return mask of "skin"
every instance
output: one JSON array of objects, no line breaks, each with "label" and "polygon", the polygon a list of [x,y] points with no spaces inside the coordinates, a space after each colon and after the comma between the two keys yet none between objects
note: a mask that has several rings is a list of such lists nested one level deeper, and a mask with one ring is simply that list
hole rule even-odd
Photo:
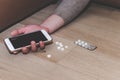
[{"label": "skin", "polygon": [[[11,34],[12,36],[16,36],[22,34],[30,33],[31,32],[40,30],[44,29],[45,30],[50,34],[54,32],[55,30],[59,28],[63,25],[64,25],[64,20],[59,16],[54,14],[52,15],[45,20],[41,25],[27,25],[22,27],[22,28],[12,31]],[[36,50],[37,52],[36,42],[35,41],[31,41],[31,51],[35,52]],[[24,47],[23,46],[22,51],[24,54],[29,53],[30,49],[26,47]],[[40,41],[39,44],[40,48],[43,49],[45,47],[44,42]],[[54,22],[55,21],[57,22]]]}]

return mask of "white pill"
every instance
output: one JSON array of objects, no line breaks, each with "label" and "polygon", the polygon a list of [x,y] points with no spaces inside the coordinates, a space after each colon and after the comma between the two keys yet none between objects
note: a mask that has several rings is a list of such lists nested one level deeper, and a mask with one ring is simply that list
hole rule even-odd
[{"label": "white pill", "polygon": [[78,42],[81,42],[81,40],[78,40]]},{"label": "white pill", "polygon": [[56,42],[56,46],[59,46],[60,44],[60,42]]},{"label": "white pill", "polygon": [[84,44],[86,42],[82,41],[81,40],[81,44]]},{"label": "white pill", "polygon": [[48,54],[47,57],[50,58],[53,56],[50,54]]},{"label": "white pill", "polygon": [[84,47],[87,46],[83,44],[80,46]]},{"label": "white pill", "polygon": [[88,45],[89,44],[85,42],[84,45]]},{"label": "white pill", "polygon": [[69,46],[65,46],[66,50],[68,47]]},{"label": "white pill", "polygon": [[61,47],[63,47],[63,44],[58,45]]},{"label": "white pill", "polygon": [[75,41],[76,46],[79,42],[77,41]]},{"label": "white pill", "polygon": [[55,41],[55,44],[59,44],[58,40],[56,43]]},{"label": "white pill", "polygon": [[59,41],[55,42],[57,44],[60,42],[57,42]]},{"label": "white pill", "polygon": [[60,50],[61,48],[62,47],[58,46],[57,49]]},{"label": "white pill", "polygon": [[78,45],[81,46],[82,44],[83,43],[79,42]]},{"label": "white pill", "polygon": [[63,45],[60,41],[59,45]]},{"label": "white pill", "polygon": [[61,51],[64,51],[66,49],[62,48],[61,47]]}]

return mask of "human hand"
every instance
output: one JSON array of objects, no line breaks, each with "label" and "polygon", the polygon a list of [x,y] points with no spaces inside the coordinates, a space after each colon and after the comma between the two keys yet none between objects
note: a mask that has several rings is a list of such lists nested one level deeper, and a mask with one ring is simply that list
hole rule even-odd
[{"label": "human hand", "polygon": [[[19,29],[12,31],[11,34],[12,36],[16,36],[22,34],[24,34],[36,31],[44,29],[45,30],[48,32],[49,32],[47,28],[42,27],[38,25],[28,25],[26,26],[25,26]],[[31,43],[31,49],[33,52],[37,51],[36,42],[35,41],[31,41],[30,45]],[[24,54],[29,52],[31,50],[29,48],[25,47],[24,48],[23,46],[22,51]],[[44,42],[42,41],[40,41],[39,44],[40,48],[43,49],[45,48]]]}]

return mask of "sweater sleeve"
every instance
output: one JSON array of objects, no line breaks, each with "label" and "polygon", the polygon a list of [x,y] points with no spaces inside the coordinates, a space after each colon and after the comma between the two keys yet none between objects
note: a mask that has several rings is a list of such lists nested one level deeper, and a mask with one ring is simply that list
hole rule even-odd
[{"label": "sweater sleeve", "polygon": [[80,14],[81,11],[82,13],[82,10],[86,7],[90,0],[62,0],[58,7],[56,9],[54,13],[55,14],[63,18],[63,19],[65,23],[66,24],[70,22],[70,21],[76,17],[78,17],[76,16]]}]

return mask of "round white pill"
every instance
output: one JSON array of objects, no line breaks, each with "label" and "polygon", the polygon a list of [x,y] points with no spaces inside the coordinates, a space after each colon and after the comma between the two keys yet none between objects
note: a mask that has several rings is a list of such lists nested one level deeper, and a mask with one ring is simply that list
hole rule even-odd
[{"label": "round white pill", "polygon": [[47,57],[50,58],[53,56],[50,54],[48,54]]},{"label": "round white pill", "polygon": [[78,42],[81,42],[81,40],[78,40]]},{"label": "round white pill", "polygon": [[66,50],[68,47],[69,46],[65,46]]},{"label": "round white pill", "polygon": [[88,45],[89,44],[85,42],[84,45]]},{"label": "round white pill", "polygon": [[57,42],[59,41],[55,42],[57,44],[60,42]]},{"label": "round white pill", "polygon": [[84,44],[86,42],[82,41],[81,40],[81,44]]},{"label": "round white pill", "polygon": [[64,51],[66,49],[62,48],[61,47],[61,51]]},{"label": "round white pill", "polygon": [[61,47],[63,47],[63,44],[58,45]]},{"label": "round white pill", "polygon": [[85,47],[85,45],[83,44],[80,46]]},{"label": "round white pill", "polygon": [[59,44],[58,40],[56,43],[55,41],[55,44]]},{"label": "round white pill", "polygon": [[55,43],[57,47],[58,46],[60,45],[60,42],[57,42]]},{"label": "round white pill", "polygon": [[75,41],[76,46],[79,42],[77,41]]},{"label": "round white pill", "polygon": [[58,46],[57,49],[60,50],[61,48],[62,47]]},{"label": "round white pill", "polygon": [[78,45],[81,46],[82,44],[83,43],[79,42]]}]

